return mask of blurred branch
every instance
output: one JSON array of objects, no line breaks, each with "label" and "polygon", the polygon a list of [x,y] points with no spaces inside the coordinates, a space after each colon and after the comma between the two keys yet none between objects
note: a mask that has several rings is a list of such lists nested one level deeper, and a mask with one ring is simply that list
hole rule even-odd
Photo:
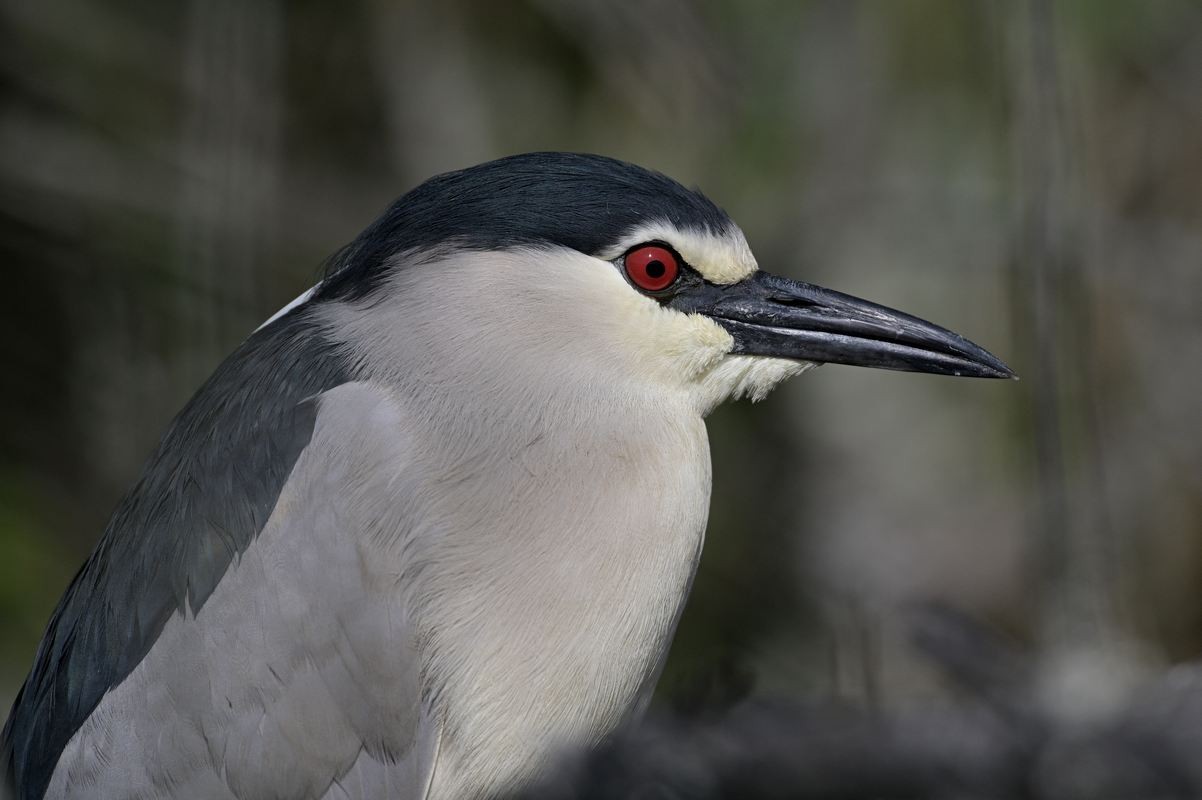
[{"label": "blurred branch", "polygon": [[[1060,656],[1122,650],[1117,578],[1121,573],[1108,520],[1092,364],[1096,347],[1090,336],[1090,282],[1085,271],[1080,216],[1074,190],[1082,165],[1076,156],[1080,143],[1072,126],[1065,90],[1065,45],[1059,29],[1059,7],[1050,0],[1026,0],[1021,14],[1010,13],[1010,83],[1014,106],[1014,159],[1018,212],[1014,254],[1011,262],[1015,329],[1031,372],[1026,374],[1034,451],[1034,511],[1030,528],[1031,550],[1040,563],[1038,600],[1044,650],[1053,660]],[[1080,456],[1070,465],[1067,453]]]},{"label": "blurred branch", "polygon": [[811,798],[855,800],[918,798],[1037,800],[1193,798],[1202,793],[1202,769],[1195,758],[1202,729],[1202,667],[1171,673],[1105,722],[1083,725],[1027,701],[1036,696],[1026,656],[966,618],[936,607],[918,613],[916,634],[924,650],[958,684],[990,702],[873,713],[842,707],[759,702],[744,705],[721,717],[659,719],[624,734],[595,754],[566,762],[547,780],[518,794],[522,800],[603,800],[634,797],[695,798]]}]

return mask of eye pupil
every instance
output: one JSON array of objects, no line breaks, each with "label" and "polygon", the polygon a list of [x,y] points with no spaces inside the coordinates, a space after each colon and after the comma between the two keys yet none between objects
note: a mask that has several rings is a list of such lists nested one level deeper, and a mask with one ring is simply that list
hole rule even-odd
[{"label": "eye pupil", "polygon": [[666,272],[666,268],[661,261],[652,261],[646,266],[646,271],[649,276],[653,278],[662,278]]}]

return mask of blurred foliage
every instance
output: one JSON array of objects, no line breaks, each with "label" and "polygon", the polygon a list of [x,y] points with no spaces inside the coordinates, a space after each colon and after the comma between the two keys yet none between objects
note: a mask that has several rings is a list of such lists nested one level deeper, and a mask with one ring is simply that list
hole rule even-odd
[{"label": "blurred foliage", "polygon": [[[513,152],[542,149],[588,150],[630,159],[702,187],[742,223],[763,267],[883,301],[958,329],[1008,359],[1025,380],[1007,386],[825,367],[796,381],[759,406],[724,407],[710,421],[716,487],[706,553],[663,683],[664,698],[684,707],[721,705],[749,692],[844,695],[884,703],[943,689],[907,650],[902,609],[933,597],[1004,626],[1044,655],[1047,690],[1086,705],[1202,648],[1202,442],[1196,413],[1202,390],[1202,147],[1202,7],[1190,0],[701,0],[516,0],[509,2],[150,0],[1,0],[0,26],[0,344],[8,378],[0,405],[0,703],[14,693],[54,602],[174,412],[221,358],[260,321],[312,283],[324,257],[356,234],[390,200],[429,175]],[[1102,681],[1076,681],[1081,656],[1104,665]]]},{"label": "blurred foliage", "polygon": [[[2,652],[31,656],[42,634],[47,610],[53,607],[72,573],[71,560],[76,554],[64,552],[58,541],[39,525],[38,511],[45,512],[43,499],[17,475],[6,474],[0,488],[0,552],[4,556],[0,561],[0,642],[5,643]],[[10,686],[21,682],[28,667],[21,656],[0,658],[0,679]]]}]

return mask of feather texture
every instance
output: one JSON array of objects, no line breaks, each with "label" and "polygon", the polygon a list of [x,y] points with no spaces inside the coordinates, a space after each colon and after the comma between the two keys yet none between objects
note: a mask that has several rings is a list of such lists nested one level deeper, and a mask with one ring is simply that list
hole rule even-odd
[{"label": "feather texture", "polygon": [[46,795],[56,798],[124,797],[157,798],[202,797],[267,798],[375,797],[382,786],[403,798],[422,797],[432,767],[438,727],[422,703],[418,664],[404,593],[397,591],[385,563],[373,558],[364,532],[375,522],[359,500],[361,491],[376,492],[405,466],[409,447],[398,410],[381,392],[361,383],[349,383],[322,394],[311,441],[301,454],[263,530],[230,566],[202,609],[172,616],[149,652],[124,681],[112,688],[64,749]]},{"label": "feather texture", "polygon": [[149,651],[171,618],[201,609],[229,566],[262,529],[301,450],[308,442],[316,412],[310,399],[324,389],[343,382],[346,376],[332,344],[319,337],[299,310],[254,334],[217,370],[177,417],[148,463],[139,482],[121,502],[95,550],[74,579],[54,613],[0,739],[0,762],[7,762],[8,782],[18,800],[40,799],[63,748],[106,693],[122,682]]}]

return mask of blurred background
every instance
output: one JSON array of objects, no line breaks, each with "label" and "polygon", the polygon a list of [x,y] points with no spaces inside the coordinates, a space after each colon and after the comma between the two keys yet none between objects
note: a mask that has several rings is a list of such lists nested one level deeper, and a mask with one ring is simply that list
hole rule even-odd
[{"label": "blurred background", "polygon": [[1069,715],[1103,714],[1138,686],[1202,650],[1202,4],[1194,0],[780,0],[643,0],[400,1],[157,0],[3,0],[0,10],[0,343],[0,709],[12,702],[52,608],[170,419],[218,362],[261,321],[316,281],[323,259],[365,227],[392,199],[430,175],[516,152],[544,149],[594,151],[637,162],[702,188],[742,224],[763,267],[880,301],[949,326],[997,353],[1021,374],[1021,382],[967,381],[828,366],[790,383],[754,409],[746,403],[722,408],[711,417],[715,488],[706,554],[657,699],[662,708],[713,709],[749,696],[836,697],[871,708],[924,702],[949,691],[939,672],[909,645],[909,615],[933,600],[975,618],[1035,657],[1038,693]]}]

